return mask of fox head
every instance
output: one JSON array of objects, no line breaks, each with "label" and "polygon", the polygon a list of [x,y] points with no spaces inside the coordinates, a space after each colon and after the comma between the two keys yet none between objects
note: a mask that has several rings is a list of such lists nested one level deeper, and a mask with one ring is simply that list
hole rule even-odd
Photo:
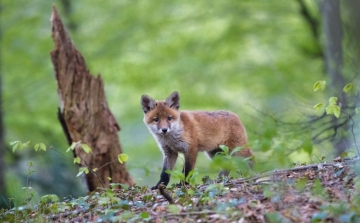
[{"label": "fox head", "polygon": [[176,90],[164,101],[156,101],[147,95],[142,95],[141,99],[141,103],[144,114],[144,122],[153,133],[157,134],[164,135],[168,134],[178,127],[179,123],[180,115],[179,109],[180,105],[180,99],[179,94]]}]

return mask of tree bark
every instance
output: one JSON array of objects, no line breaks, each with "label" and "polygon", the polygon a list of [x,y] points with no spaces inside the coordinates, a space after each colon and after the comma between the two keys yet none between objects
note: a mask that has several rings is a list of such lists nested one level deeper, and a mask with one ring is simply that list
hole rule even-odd
[{"label": "tree bark", "polygon": [[325,37],[325,67],[328,74],[330,78],[330,84],[338,93],[344,86],[346,81],[342,73],[343,61],[342,36],[343,38],[342,24],[340,12],[340,5],[339,0],[324,0],[321,8],[323,20],[323,26]]},{"label": "tree bark", "polygon": [[[324,49],[325,57],[325,69],[330,79],[330,88],[335,92],[341,92],[346,83],[346,80],[342,72],[343,64],[343,55],[342,42],[343,34],[339,0],[324,0],[321,5],[321,9],[323,22],[323,29],[325,40],[325,45]],[[348,148],[349,148],[351,143],[347,134],[338,134],[338,130],[337,127],[334,127],[334,132],[339,136],[334,139],[333,144],[335,150],[335,154],[339,155],[343,152]],[[345,109],[347,105],[345,94],[340,94],[339,102],[339,106]],[[333,117],[333,126],[338,126],[339,120]],[[341,128],[348,132],[349,128],[347,123]]]},{"label": "tree bark", "polygon": [[55,48],[51,53],[51,57],[54,67],[60,104],[58,116],[68,140],[68,143],[80,141],[89,145],[92,149],[92,153],[87,154],[80,148],[74,149],[74,157],[81,157],[81,166],[88,166],[90,171],[95,168],[99,168],[95,173],[91,172],[85,175],[89,191],[93,191],[100,187],[104,187],[108,188],[110,183],[121,183],[133,186],[134,182],[127,171],[125,164],[121,164],[117,161],[113,162],[122,151],[117,133],[120,128],[108,107],[105,97],[103,82],[99,74],[96,78],[89,73],[84,59],[73,44],[64,27],[60,17],[54,6],[51,18],[52,26],[52,36],[55,44]]}]

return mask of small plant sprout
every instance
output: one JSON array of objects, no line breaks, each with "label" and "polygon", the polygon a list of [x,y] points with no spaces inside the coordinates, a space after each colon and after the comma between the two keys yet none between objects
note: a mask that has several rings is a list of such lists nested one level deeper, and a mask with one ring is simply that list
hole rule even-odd
[{"label": "small plant sprout", "polygon": [[10,146],[11,145],[14,147],[12,148],[13,154],[16,150],[20,150],[28,147],[30,143],[30,141],[26,142],[27,143],[23,143],[20,141],[12,141],[14,142],[10,142]]},{"label": "small plant sprout", "polygon": [[46,145],[43,143],[37,143],[37,145],[36,143],[34,147],[35,151],[40,151],[41,150],[46,151]]},{"label": "small plant sprout", "polygon": [[314,92],[318,91],[319,90],[323,91],[325,89],[326,85],[326,81],[322,80],[319,81],[318,81],[314,84],[313,88]]},{"label": "small plant sprout", "polygon": [[[333,96],[331,97],[330,97],[327,104],[323,102],[317,104],[313,106],[316,111],[321,112],[325,109],[327,115],[333,115],[337,118],[339,118],[341,114],[341,102],[338,102],[338,97]],[[356,87],[353,83],[349,83],[344,86],[342,92],[339,94],[345,93],[349,95],[357,95],[357,91]],[[326,82],[324,81],[318,81],[314,84],[313,88],[315,90],[313,91],[324,90],[326,86]],[[360,112],[360,108],[356,107],[355,110],[356,115]]]},{"label": "small plant sprout", "polygon": [[127,162],[129,158],[127,154],[123,153],[122,153],[118,155],[118,159],[119,163],[123,164],[123,163]]}]

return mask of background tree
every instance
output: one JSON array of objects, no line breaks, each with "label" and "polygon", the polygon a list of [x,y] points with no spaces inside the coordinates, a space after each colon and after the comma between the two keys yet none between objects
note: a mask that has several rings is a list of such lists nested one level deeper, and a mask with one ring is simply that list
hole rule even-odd
[{"label": "background tree", "polygon": [[69,146],[74,142],[78,142],[85,143],[92,148],[92,153],[75,145],[74,151],[74,157],[78,157],[80,165],[87,168],[91,173],[85,176],[89,190],[93,191],[100,187],[110,188],[110,182],[121,183],[131,186],[134,182],[127,171],[124,163],[120,164],[117,158],[122,152],[121,146],[117,134],[120,128],[111,112],[108,108],[104,91],[104,85],[100,75],[96,78],[91,75],[81,54],[77,50],[69,37],[58,13],[54,6],[51,18],[52,26],[52,36],[55,44],[55,48],[51,53],[51,58],[54,65],[55,74],[60,102],[59,112],[58,115],[63,128],[64,132],[68,139]]},{"label": "background tree", "polygon": [[[1,51],[0,54],[0,192],[1,196],[0,201],[0,207],[5,207],[4,200],[5,198],[5,201],[7,197],[6,195],[5,178],[5,174],[4,155],[5,151],[4,132],[3,116],[2,107],[2,85],[1,66]],[[1,39],[1,26],[0,28],[0,41]]]},{"label": "background tree", "polygon": [[[348,50],[343,51],[349,48],[347,39],[354,37],[353,33],[344,37],[343,30],[346,27],[351,27],[348,21],[342,22],[342,11],[340,2],[336,0],[320,1],[317,6],[315,2],[310,3],[303,0],[298,0],[301,14],[309,26],[314,38],[316,45],[323,45],[323,53],[324,71],[329,81],[328,92],[329,96],[335,96],[339,99],[338,103],[343,111],[343,115],[338,118],[334,116],[328,116],[324,113],[320,118],[316,117],[312,119],[306,129],[312,129],[313,133],[312,139],[314,143],[321,143],[328,141],[333,144],[334,152],[336,156],[340,155],[349,148],[356,148],[351,132],[353,128],[350,124],[351,120],[348,116],[353,117],[357,101],[356,97],[350,97],[342,91],[346,84],[352,82],[357,83],[359,82],[355,79],[357,70],[353,73],[349,72],[349,64],[354,65],[353,60],[357,55]],[[345,51],[348,59],[348,64],[344,64],[344,53]],[[321,31],[323,34],[321,39],[318,33]],[[318,126],[315,130],[314,126]],[[345,5],[350,3],[348,1]]]},{"label": "background tree", "polygon": [[[5,151],[4,132],[3,113],[2,92],[2,65],[1,61],[2,56],[2,52],[0,50],[0,196],[1,194],[0,201],[0,207],[6,207],[5,202],[4,202],[7,198],[6,192],[5,181],[5,174],[4,155]],[[0,41],[1,43],[2,35],[2,27],[0,23]],[[2,5],[0,0],[0,14],[2,11]]]},{"label": "background tree", "polygon": [[[330,83],[330,88],[336,93],[341,92],[343,88],[347,83],[347,81],[344,76],[342,72],[343,66],[343,49],[342,45],[343,39],[343,31],[341,17],[340,6],[340,2],[337,0],[327,0],[322,2],[321,11],[325,41],[324,51],[325,57],[324,55],[325,71],[329,75]],[[344,134],[333,139],[334,147],[338,156],[350,146],[348,134]],[[332,122],[334,127],[334,131],[337,132],[339,127],[343,128],[348,131],[348,124],[342,124],[336,117],[332,117]],[[340,94],[339,100],[344,110],[348,105],[345,94]]]}]

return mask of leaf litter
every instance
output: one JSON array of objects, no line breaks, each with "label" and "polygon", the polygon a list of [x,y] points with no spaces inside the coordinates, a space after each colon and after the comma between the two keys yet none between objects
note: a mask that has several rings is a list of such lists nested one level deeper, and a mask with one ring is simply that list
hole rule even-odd
[{"label": "leaf litter", "polygon": [[243,179],[225,179],[207,180],[206,184],[192,186],[188,185],[179,188],[174,185],[162,190],[151,190],[146,187],[135,186],[127,188],[116,187],[93,192],[84,197],[40,204],[33,208],[25,207],[6,210],[0,210],[0,221],[5,222],[21,221],[30,222],[160,222],[309,222],[360,222],[360,180],[356,173],[360,171],[359,159],[334,159],[333,163],[314,164],[306,166],[297,166],[291,169],[268,172],[251,178]]}]

